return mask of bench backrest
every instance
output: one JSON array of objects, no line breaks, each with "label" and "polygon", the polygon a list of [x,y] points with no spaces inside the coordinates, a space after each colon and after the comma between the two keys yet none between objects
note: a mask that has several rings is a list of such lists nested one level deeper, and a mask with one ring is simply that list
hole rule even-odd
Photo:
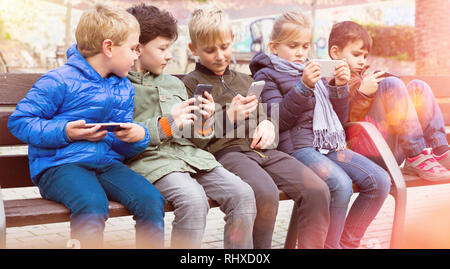
[{"label": "bench backrest", "polygon": [[[18,102],[23,98],[32,86],[42,74],[36,73],[0,73],[0,147],[9,146],[23,145],[25,144],[12,135],[7,127],[8,118],[13,111]],[[28,160],[28,156],[21,154],[9,155],[5,155],[5,150],[0,148],[0,184],[1,188],[7,188],[33,186],[29,173]],[[428,76],[422,77],[406,76],[402,78],[406,83],[416,78],[426,81],[431,87],[434,93],[437,98],[445,119],[446,125],[450,125],[450,92],[447,88],[450,83],[450,76]],[[175,75],[180,79],[184,75]]]}]

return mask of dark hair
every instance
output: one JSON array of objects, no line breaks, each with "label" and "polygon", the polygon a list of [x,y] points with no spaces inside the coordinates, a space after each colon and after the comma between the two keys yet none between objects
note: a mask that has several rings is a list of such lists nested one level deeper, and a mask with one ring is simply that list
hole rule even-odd
[{"label": "dark hair", "polygon": [[159,36],[165,37],[174,40],[178,39],[178,32],[177,21],[172,15],[172,14],[164,10],[161,10],[154,6],[144,4],[140,4],[127,9],[128,12],[135,16],[140,25],[141,32],[140,35],[139,42],[143,45],[156,38]]},{"label": "dark hair", "polygon": [[342,49],[350,42],[354,42],[359,40],[363,41],[363,48],[370,51],[372,44],[372,39],[366,29],[365,29],[360,25],[354,22],[350,21],[345,21],[334,24],[330,33],[328,41],[328,50],[329,54],[332,46],[336,46]]}]

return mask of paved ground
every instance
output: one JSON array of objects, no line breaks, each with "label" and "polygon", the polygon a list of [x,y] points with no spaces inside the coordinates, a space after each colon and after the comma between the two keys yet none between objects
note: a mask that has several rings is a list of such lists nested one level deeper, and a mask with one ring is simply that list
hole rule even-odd
[{"label": "paved ground", "polygon": [[[410,226],[418,221],[426,221],[428,228],[419,223],[419,227],[424,228],[419,232],[428,240],[433,237],[440,237],[442,242],[442,235],[448,235],[448,218],[445,213],[449,213],[450,201],[450,184],[433,186],[413,188],[408,189],[407,225]],[[65,248],[69,237],[69,222],[63,223],[7,228],[7,248],[23,249],[32,248]],[[376,218],[370,226],[361,244],[361,248],[388,248],[394,210],[394,199],[389,196]],[[134,248],[134,222],[131,217],[110,218],[106,224],[105,237],[105,248]],[[208,216],[208,220],[202,248],[214,249],[223,247],[223,213],[217,208],[212,208]],[[282,248],[286,234],[293,203],[292,201],[281,201],[272,244],[272,248]],[[25,197],[40,197],[37,187],[1,190],[4,199],[15,199]],[[169,243],[173,213],[167,213],[165,218],[166,224],[165,232],[166,238],[166,247]],[[447,205],[444,213],[440,212],[438,216],[432,216],[425,214],[433,209],[437,209],[437,205]],[[450,248],[447,240],[439,245],[420,245],[420,247],[429,247]],[[445,227],[445,231],[437,231],[433,226],[440,223],[440,227]],[[358,194],[354,194],[352,199],[356,198]],[[431,231],[438,233],[426,234]],[[413,235],[418,240],[418,234]]]}]

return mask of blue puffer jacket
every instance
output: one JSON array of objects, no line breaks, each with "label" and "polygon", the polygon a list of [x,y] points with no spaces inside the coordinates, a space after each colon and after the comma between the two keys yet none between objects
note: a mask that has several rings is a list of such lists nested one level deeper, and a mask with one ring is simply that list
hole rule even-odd
[{"label": "blue puffer jacket", "polygon": [[110,132],[101,141],[93,142],[84,140],[71,142],[66,135],[65,127],[68,122],[83,119],[88,123],[101,122],[132,122],[133,118],[135,89],[128,79],[114,76],[103,78],[97,73],[73,45],[67,52],[68,61],[65,65],[43,75],[32,87],[24,99],[20,101],[15,110],[9,118],[8,127],[12,133],[22,141],[28,144],[30,171],[33,182],[37,185],[39,176],[46,169],[64,164],[80,162],[99,164],[104,164],[122,162],[125,158],[134,156],[146,148],[150,140],[148,131],[146,128],[146,138],[140,142],[128,143],[120,141]]},{"label": "blue puffer jacket", "polygon": [[[304,147],[312,147],[314,138],[313,129],[313,119],[315,103],[314,93],[300,82],[301,87],[296,87],[297,83],[301,81],[302,76],[295,76],[275,70],[270,58],[265,53],[258,53],[252,60],[250,64],[250,69],[255,81],[263,80],[266,82],[261,95],[262,102],[268,104],[269,115],[271,112],[271,104],[279,104],[279,139],[278,149],[291,155],[294,151]],[[324,85],[328,88],[330,95],[330,101],[334,109],[342,124],[346,122],[348,118],[349,100],[348,86],[332,86],[323,78]]]}]

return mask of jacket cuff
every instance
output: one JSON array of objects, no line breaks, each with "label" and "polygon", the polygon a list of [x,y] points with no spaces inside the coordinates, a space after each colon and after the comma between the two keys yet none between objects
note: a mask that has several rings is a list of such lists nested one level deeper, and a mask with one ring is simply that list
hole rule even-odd
[{"label": "jacket cuff", "polygon": [[330,98],[345,98],[349,95],[349,91],[348,84],[341,86],[328,86],[330,95]]},{"label": "jacket cuff", "polygon": [[145,149],[147,148],[150,142],[150,133],[148,128],[142,124],[140,123],[138,123],[134,122],[144,128],[145,132],[145,136],[143,140],[136,142],[139,147],[143,147]]},{"label": "jacket cuff", "polygon": [[72,142],[74,142],[68,137],[66,127],[69,121],[66,121],[63,126],[63,133],[62,131],[63,135],[64,141],[68,144]]},{"label": "jacket cuff", "polygon": [[295,89],[300,93],[305,96],[309,97],[314,95],[314,89],[311,88],[304,84],[302,80],[300,80],[296,85]]},{"label": "jacket cuff", "polygon": [[169,138],[173,136],[173,135],[176,130],[176,124],[174,119],[170,114],[169,116],[160,118],[158,121],[158,132],[160,140],[164,140]]},{"label": "jacket cuff", "polygon": [[357,94],[361,96],[361,98],[363,98],[367,100],[371,101],[375,98],[375,94],[369,95],[366,94],[358,90],[357,89]]}]

